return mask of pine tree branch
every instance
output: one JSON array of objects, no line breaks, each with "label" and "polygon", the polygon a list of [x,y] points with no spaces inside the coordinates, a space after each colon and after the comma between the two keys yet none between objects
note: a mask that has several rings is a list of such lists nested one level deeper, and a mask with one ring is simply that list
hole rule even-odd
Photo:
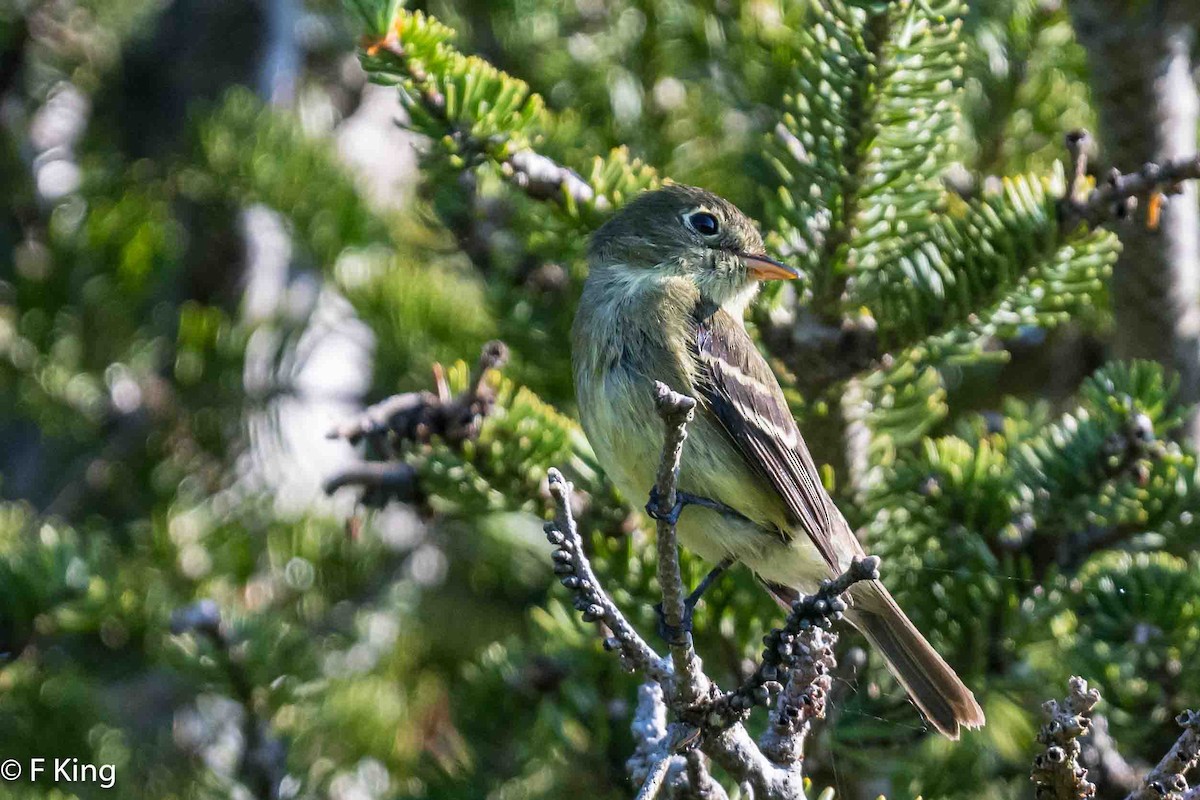
[{"label": "pine tree branch", "polygon": [[1096,786],[1087,780],[1087,770],[1079,765],[1080,746],[1078,738],[1089,730],[1090,719],[1086,716],[1101,698],[1097,689],[1089,689],[1086,681],[1077,676],[1069,679],[1069,693],[1063,702],[1051,700],[1042,705],[1048,721],[1041,727],[1037,739],[1047,748],[1035,757],[1032,778],[1035,785],[1035,795],[1038,800],[1084,800],[1093,796],[1096,790]]},{"label": "pine tree branch", "polygon": [[1180,714],[1175,721],[1186,729],[1167,754],[1145,778],[1142,786],[1128,795],[1124,800],[1182,800],[1190,788],[1184,774],[1200,763],[1200,712],[1188,710]]}]

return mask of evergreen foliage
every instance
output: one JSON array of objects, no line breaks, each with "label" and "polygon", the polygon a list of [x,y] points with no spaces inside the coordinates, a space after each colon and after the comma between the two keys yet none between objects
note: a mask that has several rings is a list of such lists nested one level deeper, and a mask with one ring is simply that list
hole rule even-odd
[{"label": "evergreen foliage", "polygon": [[[378,205],[340,161],[329,136],[241,87],[194,107],[185,133],[166,155],[112,146],[118,60],[163,13],[156,2],[74,3],[95,26],[91,40],[0,38],[27,65],[16,114],[0,128],[0,173],[12,192],[1,218],[0,361],[0,434],[9,445],[0,522],[0,753],[18,758],[52,754],[118,765],[117,797],[217,797],[248,790],[275,768],[298,797],[624,797],[635,686],[554,584],[537,525],[549,512],[546,469],[567,471],[584,503],[578,514],[605,585],[642,631],[653,631],[654,554],[639,497],[621,498],[606,480],[574,418],[567,334],[584,277],[585,236],[632,196],[669,179],[709,185],[757,216],[774,253],[806,270],[800,290],[766,298],[750,322],[795,402],[827,479],[902,605],[982,699],[990,726],[955,746],[933,738],[875,659],[837,680],[831,718],[807,755],[814,780],[848,794],[890,779],[893,796],[1007,796],[1026,791],[1038,704],[1071,673],[1102,687],[1112,732],[1128,756],[1157,760],[1176,714],[1197,703],[1197,466],[1171,380],[1155,363],[1106,363],[1060,398],[1027,387],[1019,355],[1053,351],[1061,335],[1111,337],[1107,281],[1120,246],[1112,232],[1060,226],[1062,132],[1091,118],[1081,60],[1063,13],[1034,2],[812,0],[792,4],[732,3],[727,13],[673,0],[616,0],[612,3],[444,0],[416,11],[395,0],[346,0],[347,14],[313,5],[342,52],[356,36],[368,79],[395,89],[420,150],[418,191],[401,212]],[[414,470],[416,498],[364,508],[283,508],[250,463],[282,400],[302,393],[288,381],[315,312],[282,305],[266,320],[239,309],[237,214],[249,205],[270,208],[283,222],[299,262],[375,334],[371,398],[431,388],[430,366],[441,363],[451,392],[468,388],[470,359],[494,337],[510,345],[512,363],[486,378],[496,402],[466,441],[395,439],[362,455],[393,457]],[[779,612],[741,569],[707,593],[696,619],[697,646],[710,672],[734,683]],[[81,183],[58,197],[43,194],[27,153],[32,116],[66,83],[85,88],[99,120],[76,144]],[[171,629],[172,618],[213,600],[223,633]],[[244,757],[254,729],[283,750],[277,766]],[[838,356],[847,331],[865,342],[866,357]],[[696,584],[707,566],[685,556],[685,578]],[[31,796],[72,796],[64,786]]]}]

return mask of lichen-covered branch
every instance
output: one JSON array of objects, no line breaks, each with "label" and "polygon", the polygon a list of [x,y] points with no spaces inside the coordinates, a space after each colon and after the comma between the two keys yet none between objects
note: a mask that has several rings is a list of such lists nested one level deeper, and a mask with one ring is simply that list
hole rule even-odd
[{"label": "lichen-covered branch", "polygon": [[1125,800],[1182,800],[1189,789],[1185,774],[1200,762],[1200,712],[1188,710],[1180,714],[1176,720],[1185,730],[1164,758],[1146,776],[1141,787],[1130,793]]},{"label": "lichen-covered branch", "polygon": [[571,485],[556,468],[549,471],[549,488],[555,507],[555,519],[545,525],[546,535],[550,543],[556,547],[552,554],[555,571],[562,585],[574,595],[574,607],[581,612],[585,621],[601,621],[612,633],[605,640],[605,648],[616,651],[627,669],[643,672],[655,680],[668,680],[671,670],[670,665],[644,641],[600,585],[586,556],[571,509]]},{"label": "lichen-covered branch", "polygon": [[1063,701],[1049,700],[1042,706],[1048,721],[1040,729],[1037,740],[1047,748],[1035,757],[1032,778],[1038,800],[1083,800],[1094,795],[1097,787],[1086,779],[1088,771],[1079,764],[1080,747],[1079,738],[1090,728],[1090,719],[1086,716],[1101,698],[1097,689],[1089,689],[1086,680],[1073,676],[1069,681],[1069,693]]},{"label": "lichen-covered branch", "polygon": [[[727,796],[708,771],[708,759],[761,800],[801,800],[805,797],[802,772],[803,742],[812,721],[823,716],[836,638],[827,630],[848,607],[842,596],[855,581],[878,578],[878,558],[857,559],[845,574],[823,583],[817,594],[797,598],[783,626],[767,634],[762,661],[742,687],[724,692],[706,675],[694,648],[680,567],[676,527],[679,469],[696,401],[658,383],[653,399],[666,431],[651,507],[657,520],[658,581],[662,595],[661,613],[671,657],[663,659],[642,639],[600,585],[586,555],[572,515],[570,486],[557,470],[550,470],[549,483],[556,516],[545,528],[554,549],[555,570],[586,620],[602,622],[611,632],[605,647],[618,652],[625,666],[643,672],[649,680],[641,688],[632,728],[638,748],[626,764],[632,779],[641,788],[638,796],[721,800]],[[762,741],[756,743],[743,724],[754,705],[768,705],[775,700]]]},{"label": "lichen-covered branch", "polygon": [[[1094,796],[1097,790],[1095,784],[1088,780],[1088,770],[1080,764],[1081,741],[1093,728],[1090,714],[1100,699],[1100,693],[1079,676],[1069,680],[1069,692],[1064,701],[1048,701],[1043,707],[1048,721],[1040,729],[1038,740],[1046,749],[1035,757],[1032,776],[1038,800],[1085,800]],[[1200,762],[1200,713],[1185,710],[1176,720],[1185,730],[1166,755],[1127,796],[1124,800],[1195,800],[1195,791],[1189,787],[1185,774]],[[1116,749],[1105,731],[1101,730],[1101,741],[1092,741],[1091,751]],[[1119,763],[1115,771],[1123,775],[1131,771],[1124,759],[1114,754]],[[1102,766],[1107,773],[1113,768]]]},{"label": "lichen-covered branch", "polygon": [[662,596],[662,613],[665,623],[673,634],[668,644],[674,669],[679,676],[678,690],[688,702],[696,701],[708,691],[708,682],[701,672],[692,643],[691,632],[684,628],[686,616],[685,600],[686,594],[680,571],[676,525],[668,519],[677,502],[677,486],[683,446],[687,436],[687,426],[694,416],[695,400],[677,393],[661,382],[656,382],[654,397],[656,408],[665,425],[665,439],[655,485],[658,504],[657,537],[657,576]]},{"label": "lichen-covered branch", "polygon": [[862,580],[878,580],[879,558],[872,556],[853,561],[849,570],[834,580],[824,582],[817,593],[797,600],[783,628],[774,630],[767,636],[762,661],[754,676],[765,681],[784,672],[787,680],[769,716],[769,725],[759,741],[763,751],[777,764],[795,764],[802,760],[805,739],[813,721],[824,717],[827,697],[831,687],[831,673],[836,664],[833,650],[838,638],[831,630],[834,623],[840,620],[847,607],[842,595],[855,583]]}]

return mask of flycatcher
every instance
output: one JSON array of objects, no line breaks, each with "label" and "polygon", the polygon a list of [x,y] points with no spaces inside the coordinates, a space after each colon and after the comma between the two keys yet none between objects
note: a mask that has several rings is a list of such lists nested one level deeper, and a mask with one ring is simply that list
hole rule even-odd
[{"label": "flycatcher", "polygon": [[[680,491],[716,502],[692,507],[680,516],[677,529],[684,545],[712,563],[740,562],[748,566],[782,604],[846,570],[863,548],[825,489],[777,381],[744,328],[743,316],[761,281],[797,278],[797,271],[765,256],[762,238],[751,221],[735,206],[706,190],[672,184],[636,197],[593,235],[589,250],[590,271],[573,328],[574,379],[584,428],[603,467],[625,495],[636,498],[653,485],[664,434],[651,400],[655,380],[696,398],[697,407],[679,477]],[[957,739],[961,727],[974,728],[984,724],[984,714],[971,692],[919,632],[879,581],[855,584],[847,617],[881,653],[924,716],[944,735]]]}]

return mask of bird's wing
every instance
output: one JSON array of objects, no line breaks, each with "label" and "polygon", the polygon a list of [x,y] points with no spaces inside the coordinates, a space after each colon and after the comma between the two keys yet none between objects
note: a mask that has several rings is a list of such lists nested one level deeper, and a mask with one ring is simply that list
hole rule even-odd
[{"label": "bird's wing", "polygon": [[742,326],[721,309],[702,305],[696,312],[697,331],[695,341],[697,363],[696,390],[744,455],[770,482],[784,500],[790,515],[802,527],[832,570],[841,571],[833,543],[834,527],[830,517],[838,514],[820,481],[816,466],[798,429],[777,380]]}]

